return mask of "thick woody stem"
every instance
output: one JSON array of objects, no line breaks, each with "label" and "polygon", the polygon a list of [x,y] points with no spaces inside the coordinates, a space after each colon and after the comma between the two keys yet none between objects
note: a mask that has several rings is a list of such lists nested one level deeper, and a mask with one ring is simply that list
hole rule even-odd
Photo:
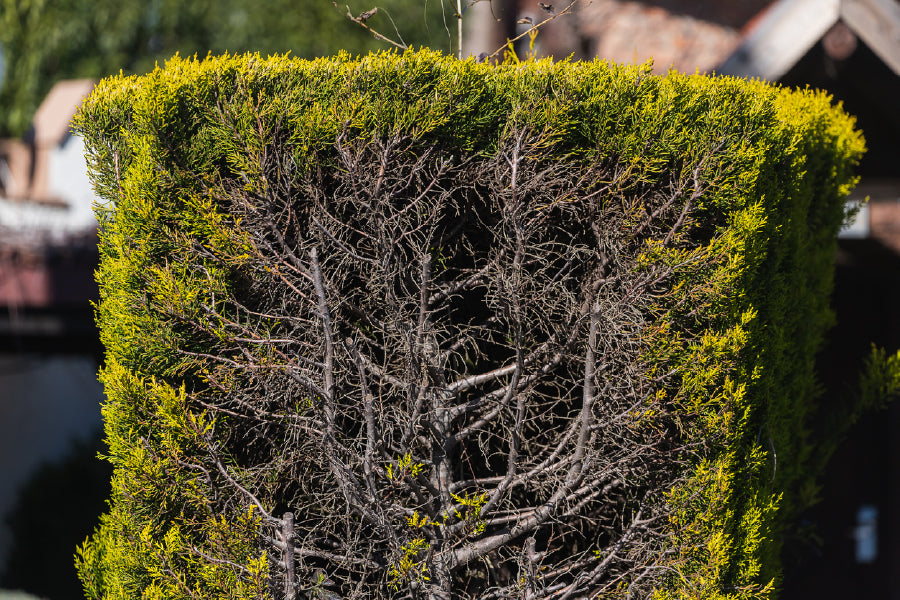
[{"label": "thick woody stem", "polygon": [[284,549],[282,554],[285,570],[284,582],[285,596],[285,600],[296,600],[294,557],[293,535],[294,537],[294,514],[291,512],[286,512],[283,516],[282,538],[284,545]]}]

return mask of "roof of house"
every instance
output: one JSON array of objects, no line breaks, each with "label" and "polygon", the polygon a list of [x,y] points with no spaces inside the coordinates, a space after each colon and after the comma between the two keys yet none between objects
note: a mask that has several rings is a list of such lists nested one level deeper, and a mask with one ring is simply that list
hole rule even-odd
[{"label": "roof of house", "polygon": [[60,81],[55,84],[37,110],[33,119],[34,139],[36,146],[58,145],[68,137],[71,119],[83,100],[93,89],[95,82],[90,79]]},{"label": "roof of house", "polygon": [[777,80],[799,61],[817,42],[841,24],[861,39],[895,73],[900,75],[900,4],[893,0],[779,0],[773,4],[752,23],[741,42],[716,70],[721,73],[739,76],[758,77],[769,80]]},{"label": "roof of house", "polygon": [[600,0],[588,4],[579,11],[579,33],[593,40],[593,54],[619,62],[642,63],[652,58],[654,71],[663,73],[672,68],[687,72],[713,70],[741,41],[741,28],[767,4],[769,0],[748,0],[740,2],[724,2],[664,0],[642,2],[615,0]]},{"label": "roof of house", "polygon": [[[582,39],[581,57],[597,56],[622,63],[642,63],[652,58],[654,72],[663,73],[672,68],[685,72],[710,72],[777,80],[795,65],[820,40],[835,42],[835,46],[849,48],[857,36],[896,73],[900,74],[900,3],[896,0],[744,0],[737,2],[724,2],[720,0],[594,0],[577,4],[577,10],[545,28],[538,37],[541,54],[564,57],[573,52],[573,39]],[[531,0],[522,0],[519,4],[522,13],[534,12]]]},{"label": "roof of house", "polygon": [[[540,54],[563,58],[576,49],[576,58],[600,57],[622,63],[643,63],[652,59],[654,72],[663,73],[672,68],[685,72],[711,71],[741,43],[742,29],[772,0],[742,0],[738,2],[723,2],[719,0],[593,0],[579,2],[572,13],[548,24],[537,38]],[[520,13],[534,17],[536,2],[521,0]],[[573,48],[572,42],[581,39],[581,49]],[[568,5],[568,1],[556,4]]]},{"label": "roof of house", "polygon": [[81,144],[64,143],[70,138],[70,122],[78,107],[95,84],[92,79],[62,81],[54,85],[34,115],[32,133],[23,140],[0,140],[0,247],[14,245],[39,246],[51,239],[60,239],[92,230],[95,226],[91,208],[94,196],[89,183]]}]

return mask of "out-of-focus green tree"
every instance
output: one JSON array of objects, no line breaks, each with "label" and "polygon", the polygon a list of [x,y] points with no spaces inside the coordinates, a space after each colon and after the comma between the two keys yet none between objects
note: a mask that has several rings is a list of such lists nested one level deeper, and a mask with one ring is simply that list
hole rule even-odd
[{"label": "out-of-focus green tree", "polygon": [[387,36],[413,46],[425,46],[450,51],[451,38],[447,24],[455,23],[452,7],[442,7],[442,0],[341,0],[336,6],[329,0],[65,0],[0,0],[0,42],[6,67],[0,86],[0,136],[19,136],[28,128],[34,111],[51,86],[60,79],[87,77],[97,78],[114,73],[145,73],[177,52],[184,56],[212,53],[257,51],[264,55],[287,52],[306,58],[332,54],[342,49],[355,53],[389,47],[346,17],[347,9],[355,16],[378,5],[379,11],[366,23]]}]

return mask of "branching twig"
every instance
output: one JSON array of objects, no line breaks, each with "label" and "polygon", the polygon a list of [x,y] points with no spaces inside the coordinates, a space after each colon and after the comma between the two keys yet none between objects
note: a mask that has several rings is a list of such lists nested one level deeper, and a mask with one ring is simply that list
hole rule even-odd
[{"label": "branching twig", "polygon": [[[377,8],[365,12],[356,17],[353,16],[350,10],[349,6],[345,5],[347,18],[371,33],[375,38],[390,44],[401,50],[408,50],[408,45],[395,41],[383,35],[369,26],[366,21],[377,12]],[[337,8],[339,8],[337,2],[333,2],[333,5]]]},{"label": "branching twig", "polygon": [[[533,132],[512,126],[498,141],[495,154],[468,159],[444,158],[443,147],[398,134],[363,141],[342,130],[332,148],[338,169],[295,169],[274,140],[260,155],[259,195],[239,176],[208,190],[239,220],[253,246],[239,259],[198,246],[204,263],[194,274],[210,288],[196,300],[180,300],[163,309],[181,335],[172,370],[196,368],[195,386],[183,399],[218,431],[195,428],[196,443],[205,450],[202,466],[180,459],[170,462],[196,480],[210,510],[237,511],[253,505],[263,517],[257,544],[271,556],[270,571],[280,595],[356,593],[359,598],[585,598],[615,582],[642,590],[660,580],[667,510],[664,499],[685,462],[704,449],[683,443],[673,408],[679,366],[666,358],[654,372],[646,366],[653,317],[666,311],[692,311],[705,301],[706,281],[672,295],[679,271],[711,257],[698,251],[668,265],[645,265],[647,243],[681,250],[703,187],[704,158],[652,195],[630,184],[628,168],[599,160],[575,169],[546,155],[545,141]],[[263,509],[267,505],[291,516],[292,526]],[[695,342],[703,332],[683,332]]]}]

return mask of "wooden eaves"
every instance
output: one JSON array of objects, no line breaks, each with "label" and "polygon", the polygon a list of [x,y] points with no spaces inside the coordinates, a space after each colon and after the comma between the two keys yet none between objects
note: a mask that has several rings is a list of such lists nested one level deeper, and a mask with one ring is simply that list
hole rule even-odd
[{"label": "wooden eaves", "polygon": [[756,77],[771,81],[778,80],[812,48],[836,23],[843,22],[896,74],[900,75],[900,4],[892,0],[778,0],[756,19],[742,42],[717,70],[720,74],[744,77]]}]

